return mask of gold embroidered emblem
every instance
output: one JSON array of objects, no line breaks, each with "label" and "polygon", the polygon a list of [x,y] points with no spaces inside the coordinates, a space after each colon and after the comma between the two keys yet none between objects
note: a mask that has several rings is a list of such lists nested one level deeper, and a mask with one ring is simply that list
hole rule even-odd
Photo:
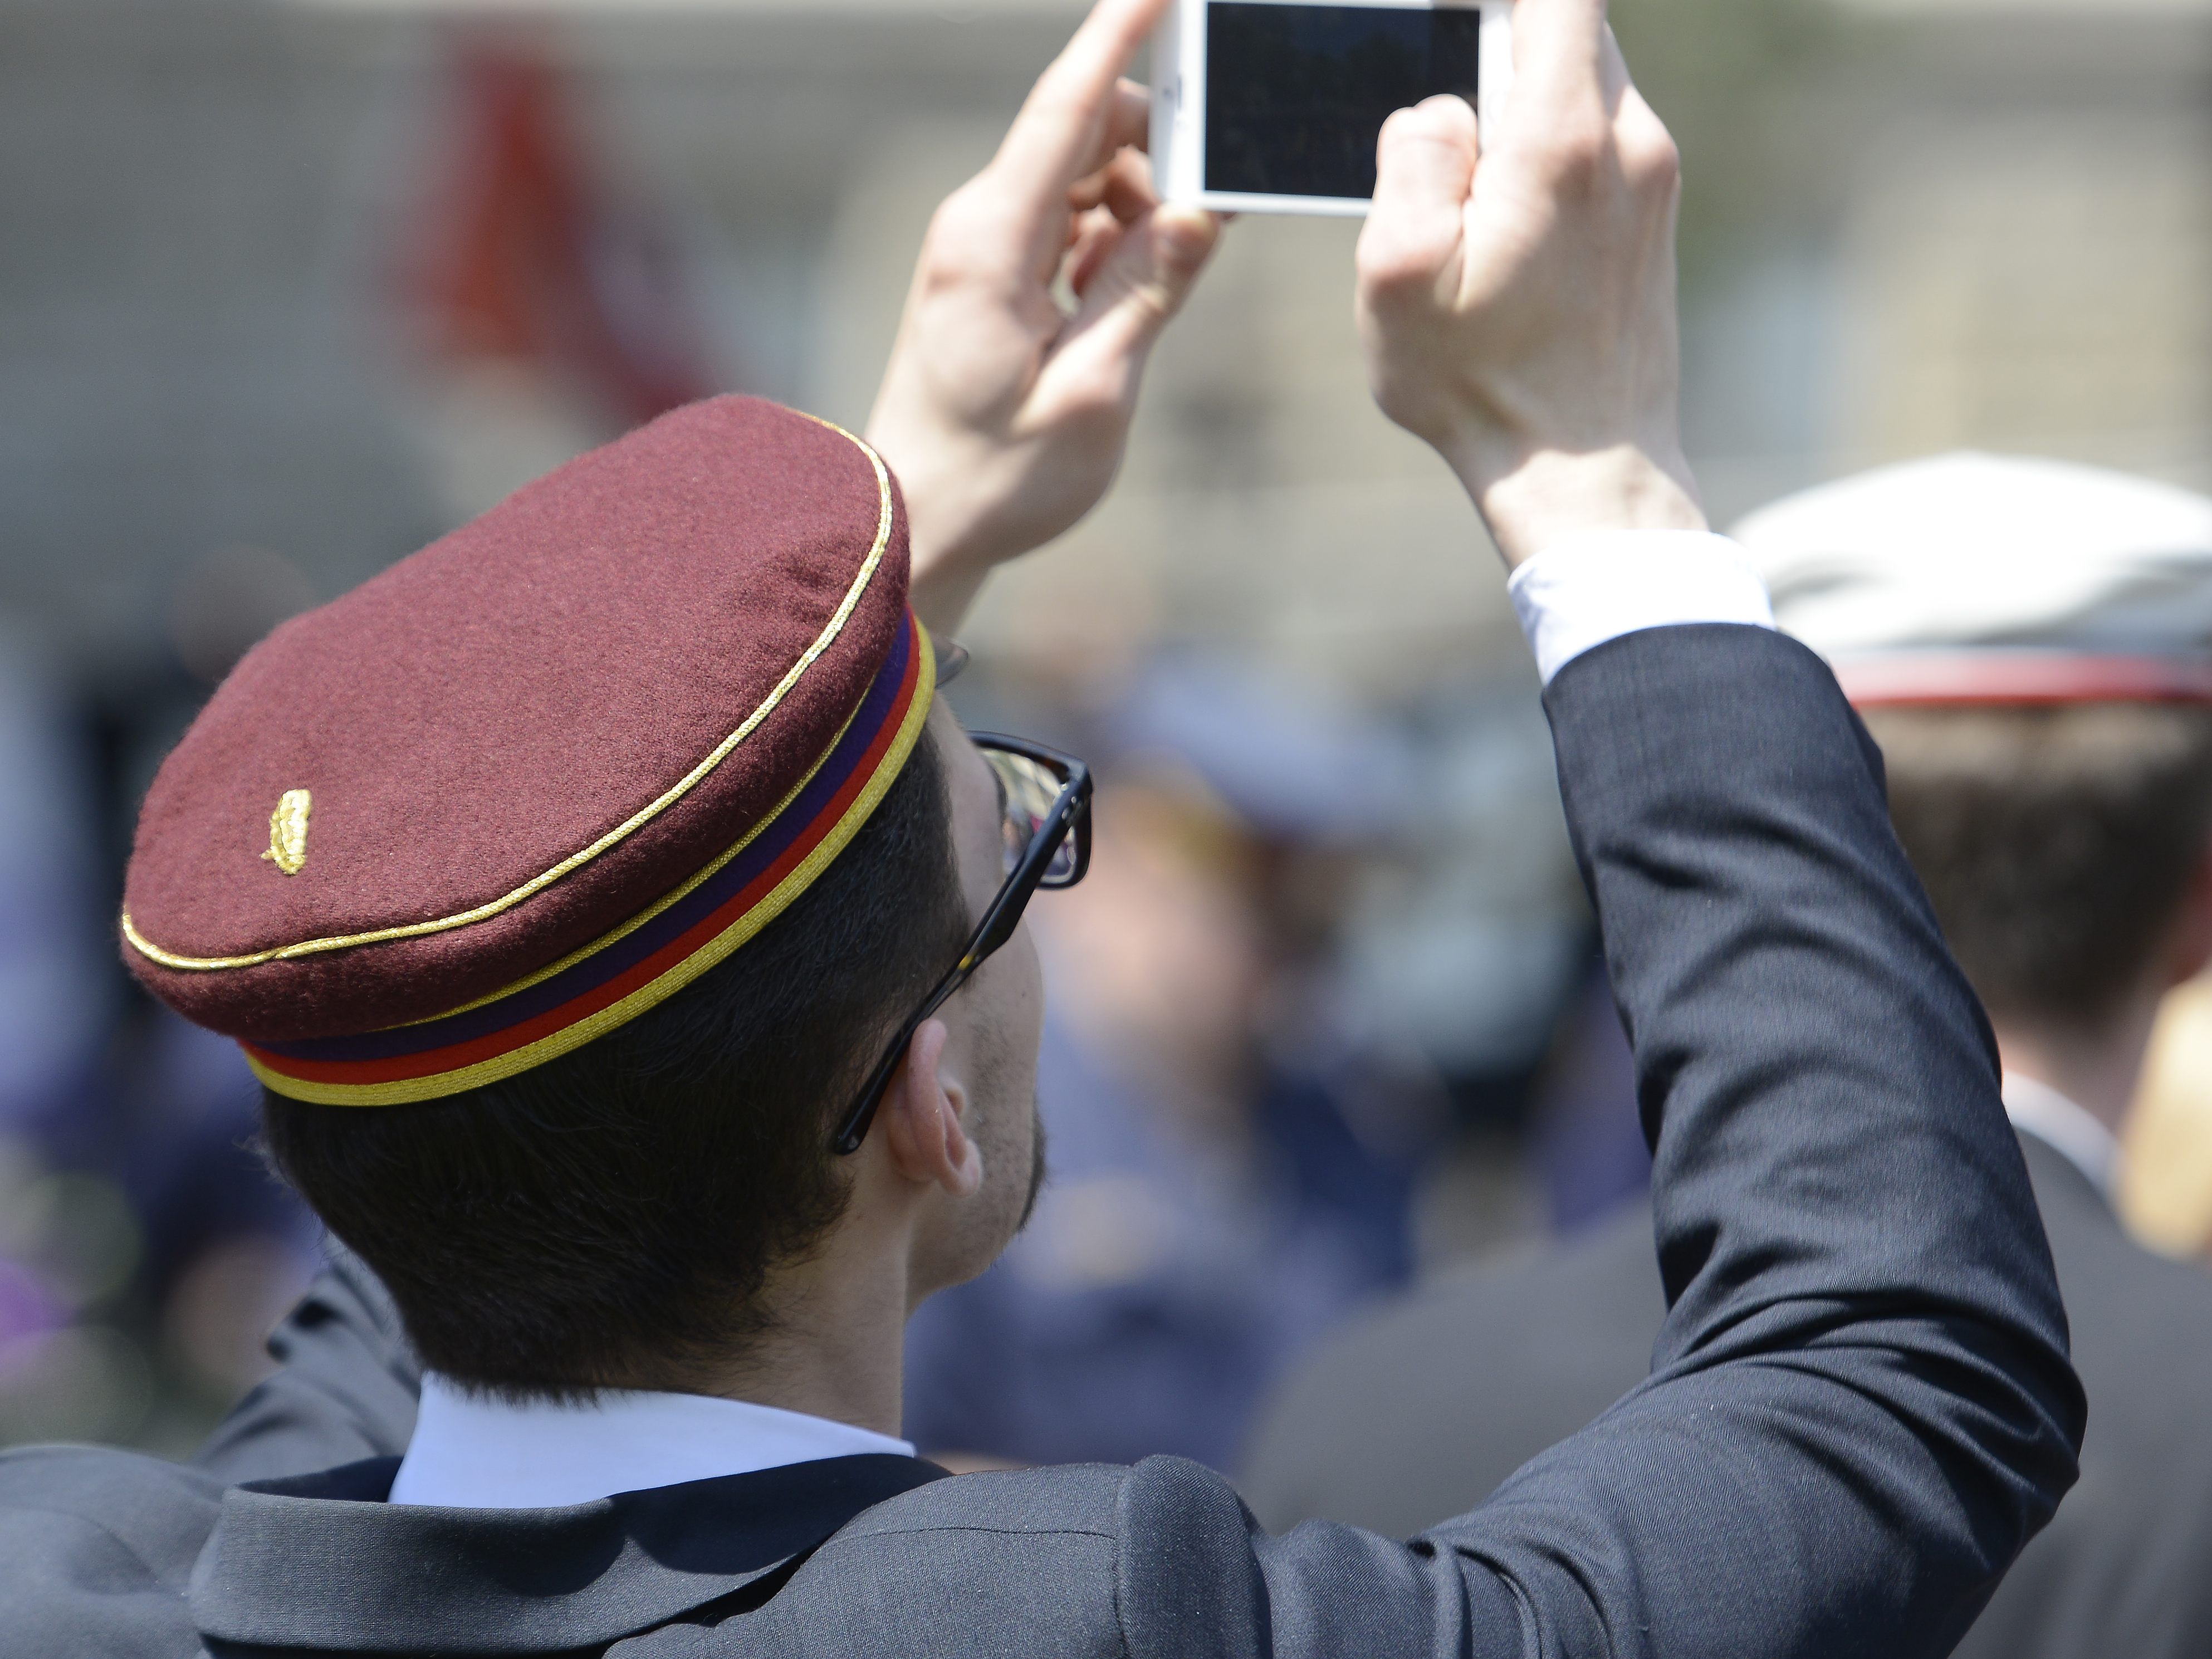
[{"label": "gold embroidered emblem", "polygon": [[306,863],[311,794],[307,789],[291,789],[285,792],[270,818],[270,846],[260,858],[274,862],[286,876],[297,874]]}]

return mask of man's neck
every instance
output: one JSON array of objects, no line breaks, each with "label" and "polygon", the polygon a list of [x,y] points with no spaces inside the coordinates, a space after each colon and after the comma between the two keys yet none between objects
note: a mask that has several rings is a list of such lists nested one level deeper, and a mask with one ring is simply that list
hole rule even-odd
[{"label": "man's neck", "polygon": [[780,1272],[763,1294],[769,1321],[761,1335],[748,1344],[744,1358],[716,1375],[690,1382],[684,1391],[708,1393],[851,1425],[897,1438],[902,1432],[903,1332],[908,1312],[907,1279],[878,1258],[869,1272],[843,1260],[849,1240],[842,1228],[818,1256]]},{"label": "man's neck", "polygon": [[2131,1109],[2160,1000],[2148,996],[2131,1002],[2121,1015],[2092,1033],[2068,1031],[2042,1023],[2004,1020],[1994,1022],[2005,1072],[2029,1079],[2063,1096],[2118,1136],[2123,1133]]},{"label": "man's neck", "polygon": [[[434,1379],[426,1380],[422,1416],[393,1487],[392,1502],[520,1509],[579,1503],[622,1492],[856,1453],[911,1453],[901,1438],[903,1333],[911,1279],[910,1241],[896,1215],[887,1223],[864,1210],[848,1215],[809,1258],[779,1268],[760,1295],[766,1328],[745,1343],[741,1358],[721,1365],[647,1367],[586,1407],[510,1404],[474,1398]],[[772,1410],[738,1412],[724,1401]]]}]

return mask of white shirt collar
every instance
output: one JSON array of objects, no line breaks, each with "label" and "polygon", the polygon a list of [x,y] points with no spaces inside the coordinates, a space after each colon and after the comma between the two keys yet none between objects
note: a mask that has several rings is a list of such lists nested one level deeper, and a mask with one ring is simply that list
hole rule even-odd
[{"label": "white shirt collar", "polygon": [[2122,1149],[2120,1142],[2109,1128],[2090,1113],[2047,1085],[2008,1071],[2002,1076],[2002,1091],[2007,1114],[2015,1128],[2036,1135],[2067,1159],[2108,1200],[2113,1195]]},{"label": "white shirt collar", "polygon": [[517,1402],[465,1393],[448,1378],[425,1374],[416,1425],[390,1494],[394,1504],[500,1509],[559,1507],[592,1501],[615,1494],[857,1454],[915,1455],[912,1443],[843,1423],[753,1403],[686,1394],[606,1390],[588,1403]]}]

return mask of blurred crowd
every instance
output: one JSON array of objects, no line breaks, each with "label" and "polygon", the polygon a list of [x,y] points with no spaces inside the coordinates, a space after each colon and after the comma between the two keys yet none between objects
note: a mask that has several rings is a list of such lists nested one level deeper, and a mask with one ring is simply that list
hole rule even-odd
[{"label": "blurred crowd", "polygon": [[127,826],[106,808],[116,792],[100,716],[18,638],[0,656],[0,981],[8,987],[0,1025],[0,1439],[120,1439],[187,1447],[210,1416],[263,1370],[262,1336],[313,1271],[317,1240],[303,1211],[265,1172],[248,1144],[256,1125],[259,1089],[234,1047],[161,1011],[124,979],[110,939]]},{"label": "blurred crowd", "polygon": [[[1526,686],[1384,720],[1274,675],[1187,654],[1154,661],[1092,706],[1064,713],[1068,738],[1101,767],[1093,869],[1085,884],[1035,912],[1053,993],[1039,1089],[1054,1174],[1029,1230],[990,1273],[926,1305],[909,1336],[908,1432],[945,1452],[1027,1462],[1127,1458],[1166,1450],[1231,1468],[1255,1405],[1290,1360],[1361,1301],[1407,1283],[1423,1258],[1465,1247],[1452,1227],[1517,1231],[1539,1212],[1512,1147],[1540,1094],[1548,1034],[1583,978],[1589,944],[1548,773],[1548,747]],[[1489,1181],[1477,1204],[1458,1204],[1439,1183]],[[1619,1157],[1617,1145],[1566,1158],[1583,1182],[1593,1158]],[[1633,1141],[1632,1106],[1616,1094],[1613,1121]],[[967,693],[986,714],[998,687]]]},{"label": "blurred crowd", "polygon": [[[1164,1450],[1236,1469],[1262,1402],[1301,1356],[1359,1307],[1452,1267],[1633,1212],[1650,1172],[1626,1055],[1570,858],[1534,687],[1518,677],[1463,684],[1411,707],[1370,708],[1227,655],[1182,650],[1087,684],[1045,684],[984,663],[952,690],[972,726],[1023,726],[1095,757],[1101,780],[1092,876],[1034,912],[1053,994],[1039,1091],[1054,1170],[1028,1231],[991,1273],[928,1304],[910,1329],[907,1422],[918,1443],[966,1464],[1128,1459]],[[0,665],[0,1013],[9,1060],[0,1092],[0,1440],[89,1437],[182,1447],[265,1365],[259,1340],[316,1261],[313,1227],[253,1150],[257,1086],[235,1049],[151,1005],[120,973],[109,939],[131,793],[112,774],[150,742],[104,740],[103,714],[20,640]],[[2191,985],[2172,1000],[2146,1083],[2124,1198],[2143,1237],[2176,1255],[2203,1255],[2212,1233],[2212,990]],[[146,708],[173,724],[199,684],[181,665]]]},{"label": "blurred crowd", "polygon": [[[1566,846],[1534,687],[1516,674],[1396,709],[1371,709],[1220,653],[1163,653],[1101,684],[1042,685],[985,665],[954,689],[970,724],[1041,730],[1096,757],[1102,781],[1092,877],[1036,911],[1054,997],[1040,1089],[1054,1171],[1028,1233],[993,1273],[931,1304],[912,1330],[910,1431],[950,1456],[1029,1462],[1180,1453],[1231,1468],[1258,1402],[1291,1361],[1353,1308],[1436,1264],[1595,1215],[1640,1188],[1647,1168],[1626,1067]],[[0,958],[8,1063],[0,1129],[0,1438],[104,1437],[179,1447],[262,1370],[261,1334],[312,1269],[319,1241],[253,1148],[258,1086],[234,1048],[155,1006],[122,975],[109,938],[132,802],[159,745],[204,692],[176,639],[175,661],[136,688],[132,732],[21,644],[0,665]]]}]

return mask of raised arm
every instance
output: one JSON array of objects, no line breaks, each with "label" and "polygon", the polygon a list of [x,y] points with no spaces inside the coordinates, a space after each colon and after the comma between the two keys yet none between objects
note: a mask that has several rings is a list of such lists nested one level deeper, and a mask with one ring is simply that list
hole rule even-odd
[{"label": "raised arm", "polygon": [[[1167,0],[1100,0],[1061,54],[1040,78],[989,166],[943,203],[933,220],[867,434],[899,476],[913,527],[915,610],[935,631],[955,629],[992,569],[1061,535],[1097,504],[1116,475],[1149,353],[1211,255],[1220,226],[1210,213],[1158,204],[1145,155],[1147,95],[1122,79]],[[1076,304],[1064,311],[1054,289],[1064,276]]]},{"label": "raised arm", "polygon": [[[1184,1628],[1256,1622],[1279,1658],[1377,1653],[1725,1656],[1946,1654],[2074,1478],[2084,1405],[2066,1358],[2064,1318],[2025,1170],[2001,1108],[1992,1038],[1891,833],[1878,755],[1820,659],[1759,623],[1764,596],[1703,520],[1675,434],[1672,143],[1629,84],[1596,0],[1520,0],[1516,106],[1477,159],[1473,112],[1447,99],[1393,119],[1361,257],[1360,309],[1379,400],[1450,462],[1492,528],[1540,660],[1574,845],[1597,910],[1654,1148],[1657,1249],[1671,1308],[1650,1380],[1588,1430],[1530,1463],[1482,1507],[1405,1545],[1321,1523],[1270,1539],[1182,1465],[1146,1464],[1129,1483],[1127,1537],[1173,1537],[1132,1557],[1137,1651],[1193,1651]],[[1236,1562],[1201,1579],[1189,1563]]]}]

